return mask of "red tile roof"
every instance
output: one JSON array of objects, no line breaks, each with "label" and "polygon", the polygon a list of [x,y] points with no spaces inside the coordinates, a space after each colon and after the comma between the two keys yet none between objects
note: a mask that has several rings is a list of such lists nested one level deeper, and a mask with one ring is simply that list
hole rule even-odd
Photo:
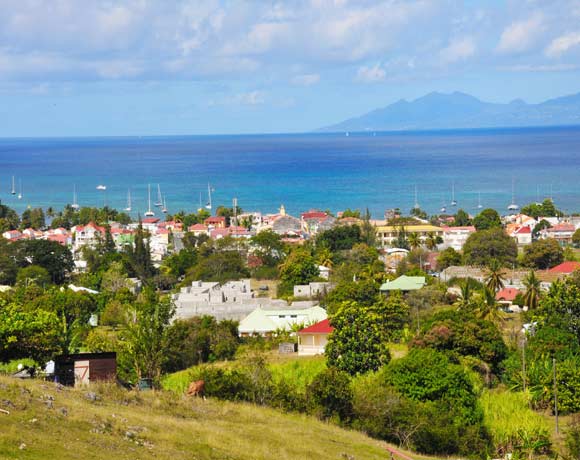
[{"label": "red tile roof", "polygon": [[532,232],[531,228],[527,226],[522,226],[513,233],[516,234],[531,234]]},{"label": "red tile roof", "polygon": [[516,297],[519,293],[519,290],[515,288],[502,288],[496,295],[496,300],[514,301]]},{"label": "red tile roof", "polygon": [[145,224],[155,224],[159,222],[160,220],[159,218],[153,217],[150,217],[142,219],[142,223]]},{"label": "red tile roof", "polygon": [[556,232],[574,232],[575,230],[575,226],[571,224],[563,223],[562,224],[558,224],[546,229],[546,232],[551,232],[549,233]]},{"label": "red tile roof", "polygon": [[330,324],[328,319],[319,322],[315,324],[305,328],[299,331],[298,334],[328,334],[332,332],[334,328]]},{"label": "red tile roof", "polygon": [[188,231],[192,232],[193,231],[207,231],[208,229],[208,227],[202,224],[198,224],[200,223],[192,225],[188,228]]},{"label": "red tile roof", "polygon": [[308,219],[322,219],[327,217],[327,213],[322,211],[312,210],[307,211],[309,212],[305,212],[301,214],[301,218],[305,220]]},{"label": "red tile roof", "polygon": [[580,262],[570,261],[566,261],[561,264],[554,267],[550,269],[549,270],[550,273],[562,273],[569,274],[579,269],[580,269]]}]

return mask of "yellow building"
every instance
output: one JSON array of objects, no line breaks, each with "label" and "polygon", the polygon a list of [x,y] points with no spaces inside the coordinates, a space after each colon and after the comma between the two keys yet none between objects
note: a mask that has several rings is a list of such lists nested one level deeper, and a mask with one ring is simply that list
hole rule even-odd
[{"label": "yellow building", "polygon": [[382,247],[391,247],[396,238],[403,227],[407,235],[414,233],[418,234],[422,243],[424,243],[429,234],[433,234],[436,236],[443,237],[443,229],[434,225],[426,224],[421,224],[419,225],[406,225],[402,227],[398,225],[394,226],[386,225],[377,226],[376,229],[377,237],[379,242]]}]

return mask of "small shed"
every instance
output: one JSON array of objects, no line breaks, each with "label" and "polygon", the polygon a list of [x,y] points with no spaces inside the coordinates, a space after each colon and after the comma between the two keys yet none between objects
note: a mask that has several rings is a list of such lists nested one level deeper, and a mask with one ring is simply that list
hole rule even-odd
[{"label": "small shed", "polygon": [[103,352],[101,353],[85,353],[62,355],[55,358],[54,374],[55,380],[64,385],[71,386],[79,386],[88,384],[92,382],[116,379],[116,352]]}]

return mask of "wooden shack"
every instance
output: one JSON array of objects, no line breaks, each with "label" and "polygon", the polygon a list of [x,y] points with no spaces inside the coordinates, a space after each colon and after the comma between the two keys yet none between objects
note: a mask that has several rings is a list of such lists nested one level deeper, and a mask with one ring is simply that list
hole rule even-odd
[{"label": "wooden shack", "polygon": [[95,381],[112,380],[116,379],[116,352],[104,352],[102,353],[85,353],[62,355],[55,358],[54,376],[56,381],[64,385],[71,386],[79,386],[88,384]]}]

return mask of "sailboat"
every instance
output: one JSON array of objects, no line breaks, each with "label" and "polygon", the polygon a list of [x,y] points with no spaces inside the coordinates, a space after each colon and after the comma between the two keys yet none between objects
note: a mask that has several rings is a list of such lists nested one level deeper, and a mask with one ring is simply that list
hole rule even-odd
[{"label": "sailboat", "polygon": [[148,211],[143,214],[147,217],[151,217],[155,215],[151,208],[151,195],[150,184],[148,184]]},{"label": "sailboat", "polygon": [[166,199],[164,196],[163,201],[163,206],[162,211],[165,215],[168,212],[167,209],[166,203]]},{"label": "sailboat", "polygon": [[131,194],[130,189],[128,189],[127,204],[127,208],[126,206],[125,211],[130,212],[131,212],[132,208],[131,198]]},{"label": "sailboat", "polygon": [[209,182],[208,184],[208,202],[205,207],[207,209],[211,211],[212,209],[212,205],[211,190],[212,192]]},{"label": "sailboat", "polygon": [[481,194],[482,193],[478,192],[478,203],[477,208],[480,209],[483,207],[481,203]]},{"label": "sailboat", "polygon": [[11,194],[14,195],[16,194],[15,185],[15,178],[16,177],[12,176],[12,185]]},{"label": "sailboat", "polygon": [[77,210],[79,209],[79,206],[77,202],[76,185],[74,185],[73,188],[73,202],[71,206],[72,209]]},{"label": "sailboat", "polygon": [[156,207],[162,207],[163,205],[163,200],[160,188],[160,184],[158,184],[157,198],[157,202],[155,204]]},{"label": "sailboat", "polygon": [[508,207],[507,209],[511,211],[516,211],[520,208],[519,207],[515,202],[515,183],[513,179],[512,180],[512,199],[511,203]]},{"label": "sailboat", "polygon": [[451,206],[456,206],[457,204],[457,202],[455,198],[455,192],[454,183],[452,183],[452,195]]},{"label": "sailboat", "polygon": [[420,209],[420,206],[418,202],[417,193],[417,186],[415,186],[415,198],[414,209]]},{"label": "sailboat", "polygon": [[445,203],[443,201],[443,204],[441,208],[440,207],[440,212],[442,213],[446,213],[447,211]]},{"label": "sailboat", "polygon": [[22,199],[22,182],[20,178],[19,181],[19,193],[17,198],[20,200]]}]

